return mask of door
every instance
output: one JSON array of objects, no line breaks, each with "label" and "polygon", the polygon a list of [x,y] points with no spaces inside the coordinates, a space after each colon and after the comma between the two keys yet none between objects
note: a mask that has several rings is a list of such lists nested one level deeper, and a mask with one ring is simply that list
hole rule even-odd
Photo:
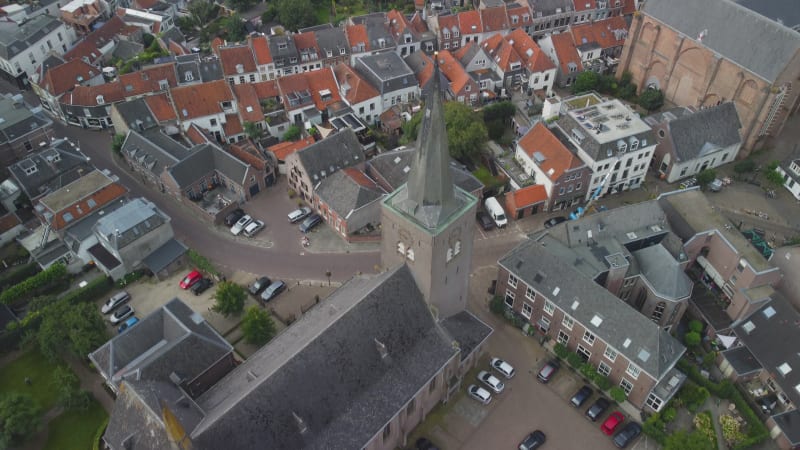
[{"label": "door", "polygon": [[258,183],[254,183],[254,184],[250,186],[249,191],[251,197],[257,194],[260,190]]},{"label": "door", "polygon": [[265,186],[270,187],[268,186],[272,186],[275,182],[275,174],[273,173],[269,173],[271,174],[266,175],[264,181],[265,179]]},{"label": "door", "polygon": [[522,209],[517,210],[516,219],[520,219],[523,218],[524,214],[524,208]]}]

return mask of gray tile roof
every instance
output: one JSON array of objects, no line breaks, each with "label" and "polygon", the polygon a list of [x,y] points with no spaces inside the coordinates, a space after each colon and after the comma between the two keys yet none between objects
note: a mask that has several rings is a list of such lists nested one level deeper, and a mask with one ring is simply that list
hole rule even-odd
[{"label": "gray tile roof", "polygon": [[290,58],[296,58],[295,62],[299,60],[299,54],[294,41],[290,35],[272,35],[267,37],[268,43],[272,57],[276,67],[284,67],[296,64],[290,62]]},{"label": "gray tile roof", "polygon": [[138,55],[144,50],[144,46],[139,43],[126,40],[120,40],[117,45],[113,52],[113,56],[119,58],[123,60],[127,60],[135,58]]},{"label": "gray tile roof", "polygon": [[141,132],[149,129],[158,127],[158,122],[148,106],[144,98],[140,98],[133,100],[114,104],[113,108],[116,108],[118,114],[129,128]]},{"label": "gray tile roof", "polygon": [[53,192],[87,174],[94,169],[83,154],[79,150],[77,144],[64,140],[57,140],[48,147],[29,156],[15,163],[8,168],[18,185],[29,198],[33,199],[48,193]]},{"label": "gray tile roof", "polygon": [[363,149],[353,129],[346,128],[295,153],[305,171],[311,179],[312,183],[316,183],[340,169],[364,163],[365,157]]},{"label": "gray tile roof", "polygon": [[[52,121],[42,112],[41,107],[34,109],[18,97],[16,99],[9,94],[5,95],[0,95],[0,143],[11,142],[21,138],[30,133],[52,125]],[[35,146],[39,142],[30,142]]]},{"label": "gray tile roof", "polygon": [[158,273],[181,256],[187,252],[188,248],[183,244],[175,239],[171,239],[143,259],[143,264],[154,273]]},{"label": "gray tile roof", "polygon": [[359,74],[365,78],[382,94],[406,88],[410,86],[417,86],[418,82],[411,68],[405,63],[401,57],[394,52],[384,52],[379,54],[363,56],[356,60],[355,69]]},{"label": "gray tile roof", "polygon": [[[377,12],[374,13],[350,18],[354,24],[363,24],[366,28],[368,38],[372,49],[379,49],[384,48],[389,49],[395,47],[395,42],[389,30],[385,12]],[[380,45],[381,40],[383,40],[383,46]]]},{"label": "gray tile roof", "polygon": [[199,63],[199,70],[201,79],[203,83],[223,79],[224,77],[222,66],[218,58],[213,58],[211,59],[205,59]]},{"label": "gray tile roof", "polygon": [[631,253],[635,257],[640,271],[655,292],[663,298],[678,301],[689,298],[692,292],[693,284],[682,268],[681,263],[674,258],[664,246],[657,244],[637,250]]},{"label": "gray tile roof", "polygon": [[800,10],[794,0],[733,0],[737,3],[754,11],[755,12],[780,23],[797,31],[800,31]]},{"label": "gray tile roof", "polygon": [[566,12],[569,10],[574,10],[573,4],[571,0],[529,0],[532,10],[537,12],[542,12],[543,17],[556,14],[556,10],[560,8],[562,12]]},{"label": "gray tile roof", "polygon": [[721,352],[724,357],[731,365],[739,376],[750,374],[762,369],[762,366],[746,346],[739,346]]},{"label": "gray tile roof", "polygon": [[775,81],[795,56],[800,46],[800,34],[795,31],[729,0],[708,0],[700,2],[693,0],[661,0],[647,2],[643,8],[644,13],[653,17],[684,34],[690,39],[697,39],[702,32],[702,45],[729,59],[770,82]]},{"label": "gray tile roof", "polygon": [[104,236],[113,248],[120,249],[137,240],[149,232],[168,222],[170,218],[158,209],[155,204],[143,198],[135,198],[113,212],[98,219],[94,228],[96,233],[100,236]]},{"label": "gray tile roof", "polygon": [[36,44],[47,35],[63,25],[57,18],[44,14],[29,19],[20,25],[12,21],[0,21],[0,57],[10,60],[19,54],[24,52],[31,46]]},{"label": "gray tile roof", "polygon": [[[686,348],[656,324],[575,268],[572,263],[554,256],[548,247],[536,240],[529,240],[522,243],[500,259],[498,263],[552,302],[560,309],[567,313],[597,336],[658,381],[674,366]],[[596,316],[603,320],[599,326],[595,326],[591,321]]]},{"label": "gray tile roof", "polygon": [[[682,116],[668,122],[668,128],[671,136],[678,161],[688,161],[742,142],[740,134],[741,123],[733,102],[727,102],[717,106],[704,109],[689,115]],[[730,160],[734,159],[736,155],[731,155]]]},{"label": "gray tile roof", "polygon": [[[366,164],[380,175],[382,179],[389,184],[388,188],[393,191],[401,186],[407,181],[412,159],[416,151],[414,148],[402,148],[382,153],[371,159]],[[452,160],[450,161],[450,173],[455,185],[463,190],[467,192],[473,193],[484,188],[482,183],[470,173],[462,169],[458,163]]]},{"label": "gray tile roof", "polygon": [[[196,449],[247,448],[295,449],[300,448],[362,448],[438,372],[458,353],[450,339],[435,322],[408,268],[403,266],[374,277],[356,276],[237,368],[198,399],[198,403],[207,415],[190,436]],[[307,431],[301,435],[296,416],[307,425]],[[384,358],[380,352],[381,343],[389,353]]]},{"label": "gray tile roof", "polygon": [[315,192],[341,219],[346,219],[350,212],[356,210],[381,199],[385,193],[376,184],[371,187],[360,184],[344,171],[340,170],[322,180],[315,188]]},{"label": "gray tile roof", "polygon": [[322,58],[326,57],[328,49],[332,52],[332,57],[341,56],[340,50],[344,49],[346,55],[350,55],[350,47],[343,29],[338,27],[333,27],[317,30],[314,32],[317,44],[322,52]]},{"label": "gray tile roof", "polygon": [[773,419],[787,437],[792,446],[800,445],[800,410],[795,409],[776,415],[772,416]]},{"label": "gray tile roof", "polygon": [[140,133],[134,129],[131,129],[126,138],[121,149],[122,153],[139,164],[147,168],[154,175],[159,176],[166,169],[176,164],[194,151],[185,147],[162,133],[159,129],[154,129]]},{"label": "gray tile roof", "polygon": [[461,352],[461,361],[467,359],[474,350],[490,336],[493,331],[491,327],[486,324],[466,310],[450,316],[440,322],[442,326],[458,344]]},{"label": "gray tile roof", "polygon": [[215,170],[220,172],[234,182],[244,185],[249,165],[213,144],[204,144],[193,147],[191,154],[172,166],[168,171],[181,189],[188,186]]}]

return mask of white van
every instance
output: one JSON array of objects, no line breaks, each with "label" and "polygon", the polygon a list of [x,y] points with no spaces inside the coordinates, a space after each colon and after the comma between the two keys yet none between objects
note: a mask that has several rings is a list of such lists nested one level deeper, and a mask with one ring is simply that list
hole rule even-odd
[{"label": "white van", "polygon": [[499,202],[494,197],[490,197],[485,200],[484,205],[486,210],[489,215],[493,220],[498,228],[506,227],[507,223],[507,219],[504,211]]}]

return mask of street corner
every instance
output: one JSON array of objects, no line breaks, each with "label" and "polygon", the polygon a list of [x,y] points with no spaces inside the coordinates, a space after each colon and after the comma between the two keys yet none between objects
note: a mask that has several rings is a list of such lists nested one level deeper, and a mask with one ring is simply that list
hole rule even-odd
[{"label": "street corner", "polygon": [[[335,253],[339,254],[379,252],[380,248],[380,240],[369,240],[348,242],[332,228],[328,224],[323,222],[307,234],[297,233],[297,238],[298,246],[302,252],[310,255],[317,253]],[[307,239],[307,246],[302,242]]]}]

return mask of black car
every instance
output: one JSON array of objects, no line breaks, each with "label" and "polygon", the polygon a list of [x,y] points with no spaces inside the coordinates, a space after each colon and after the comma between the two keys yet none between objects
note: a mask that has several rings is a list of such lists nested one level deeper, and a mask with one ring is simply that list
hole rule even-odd
[{"label": "black car", "polygon": [[487,213],[483,211],[479,211],[476,216],[476,218],[479,223],[484,231],[489,231],[495,227],[495,223]]},{"label": "black car", "polygon": [[599,397],[587,410],[585,414],[587,418],[594,422],[600,418],[610,405],[609,401],[603,397]]},{"label": "black car", "polygon": [[551,218],[544,223],[545,228],[550,228],[566,221],[567,220],[565,217],[561,216]]},{"label": "black car", "polygon": [[541,430],[536,430],[527,436],[519,445],[519,450],[533,450],[538,448],[545,443],[546,439],[545,435]]},{"label": "black car", "polygon": [[415,446],[416,450],[439,450],[437,446],[434,444],[428,439],[423,437],[420,437],[416,442]]},{"label": "black car", "polygon": [[614,436],[613,441],[615,445],[619,448],[625,448],[628,444],[634,440],[641,434],[642,430],[641,425],[635,422],[629,422],[625,427]]},{"label": "black car", "polygon": [[593,394],[593,390],[587,385],[584,385],[579,391],[574,394],[570,401],[571,405],[577,408],[581,407],[591,396]]},{"label": "black car", "polygon": [[312,214],[305,219],[301,224],[299,228],[302,233],[307,233],[310,231],[322,222],[322,217],[317,214]]},{"label": "black car", "polygon": [[214,284],[209,278],[202,278],[191,287],[191,291],[196,295],[199,295],[205,291]]},{"label": "black car", "polygon": [[245,215],[245,212],[241,208],[237,208],[226,216],[224,220],[225,226],[232,227],[239,219]]},{"label": "black car", "polygon": [[250,294],[256,296],[268,286],[271,284],[271,280],[267,276],[262,276],[249,286],[248,290],[249,290]]}]

